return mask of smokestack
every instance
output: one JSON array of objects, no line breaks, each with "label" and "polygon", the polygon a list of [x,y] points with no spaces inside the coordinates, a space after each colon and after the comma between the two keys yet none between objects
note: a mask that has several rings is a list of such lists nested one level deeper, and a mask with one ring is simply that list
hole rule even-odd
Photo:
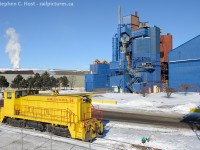
[{"label": "smokestack", "polygon": [[135,16],[138,17],[138,13],[139,12],[135,11]]},{"label": "smokestack", "polygon": [[10,61],[11,64],[14,69],[18,69],[20,66],[20,58],[21,46],[19,42],[19,37],[14,28],[8,28],[6,31],[6,36],[9,38],[8,43],[7,43],[5,52],[8,54]]},{"label": "smokestack", "polygon": [[118,9],[118,25],[122,24],[121,23],[121,8],[119,4]]}]

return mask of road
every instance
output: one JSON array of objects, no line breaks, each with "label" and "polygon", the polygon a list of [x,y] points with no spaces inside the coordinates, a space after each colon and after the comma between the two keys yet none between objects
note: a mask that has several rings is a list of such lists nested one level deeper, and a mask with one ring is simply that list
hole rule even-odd
[{"label": "road", "polygon": [[185,128],[189,128],[188,124],[183,122],[181,122],[182,118],[173,117],[163,116],[158,116],[155,114],[147,114],[141,113],[143,114],[135,113],[127,113],[123,112],[109,111],[103,110],[103,119],[106,120],[115,121],[126,122],[137,123],[153,125],[159,125],[168,127]]}]

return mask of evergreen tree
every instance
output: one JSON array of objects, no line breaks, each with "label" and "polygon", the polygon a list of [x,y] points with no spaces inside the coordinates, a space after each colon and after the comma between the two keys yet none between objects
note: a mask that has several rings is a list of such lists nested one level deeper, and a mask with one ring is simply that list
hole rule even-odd
[{"label": "evergreen tree", "polygon": [[0,88],[7,88],[9,86],[9,82],[7,80],[5,76],[0,76]]},{"label": "evergreen tree", "polygon": [[21,83],[23,79],[23,78],[19,73],[14,79],[12,82],[11,86],[12,88],[16,88],[20,89],[21,87]]},{"label": "evergreen tree", "polygon": [[27,87],[30,91],[33,87],[34,89],[35,77],[34,79],[31,75],[31,77],[27,78],[28,87]]},{"label": "evergreen tree", "polygon": [[29,84],[27,80],[23,79],[22,80],[20,83],[20,88],[28,88]]},{"label": "evergreen tree", "polygon": [[61,77],[59,78],[56,79],[56,80],[58,87],[61,87],[62,85],[61,81]]},{"label": "evergreen tree", "polygon": [[42,87],[42,79],[39,73],[36,73],[33,78],[33,88],[37,89],[41,89]]},{"label": "evergreen tree", "polygon": [[52,87],[57,88],[58,86],[58,82],[54,76],[52,76],[50,77],[51,83],[51,88],[54,88]]},{"label": "evergreen tree", "polygon": [[66,76],[62,76],[64,77],[61,77],[61,82],[63,87],[65,88],[69,86],[69,81],[67,77]]},{"label": "evergreen tree", "polygon": [[42,85],[43,90],[51,89],[50,88],[51,86],[51,82],[50,75],[47,71],[45,72],[41,75]]}]

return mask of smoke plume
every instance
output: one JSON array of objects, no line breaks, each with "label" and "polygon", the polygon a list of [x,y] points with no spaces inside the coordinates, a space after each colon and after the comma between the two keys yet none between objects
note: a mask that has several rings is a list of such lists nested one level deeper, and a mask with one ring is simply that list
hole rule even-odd
[{"label": "smoke plume", "polygon": [[14,28],[8,28],[6,31],[6,35],[8,38],[9,39],[7,44],[6,47],[6,52],[9,56],[10,62],[14,69],[16,69],[20,67],[20,56],[21,46],[19,42],[19,37]]}]

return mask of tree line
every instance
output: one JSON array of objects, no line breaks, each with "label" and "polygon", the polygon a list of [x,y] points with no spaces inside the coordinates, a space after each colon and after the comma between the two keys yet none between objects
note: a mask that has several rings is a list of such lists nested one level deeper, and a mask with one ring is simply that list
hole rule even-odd
[{"label": "tree line", "polygon": [[[51,75],[47,72],[44,72],[44,73],[40,75],[39,73],[34,74],[33,78],[32,76],[31,76],[26,79],[24,78],[19,74],[17,75],[11,83],[10,85],[5,77],[6,76],[0,76],[0,88],[6,88],[10,86],[11,88],[18,89],[28,89],[49,90],[53,88],[56,88],[61,87],[66,88],[70,86],[71,89],[73,89],[74,85],[76,80],[74,76],[70,76],[69,79],[65,76],[59,77],[60,78],[56,78],[53,76],[49,76]],[[70,82],[69,80],[70,78]]]}]

